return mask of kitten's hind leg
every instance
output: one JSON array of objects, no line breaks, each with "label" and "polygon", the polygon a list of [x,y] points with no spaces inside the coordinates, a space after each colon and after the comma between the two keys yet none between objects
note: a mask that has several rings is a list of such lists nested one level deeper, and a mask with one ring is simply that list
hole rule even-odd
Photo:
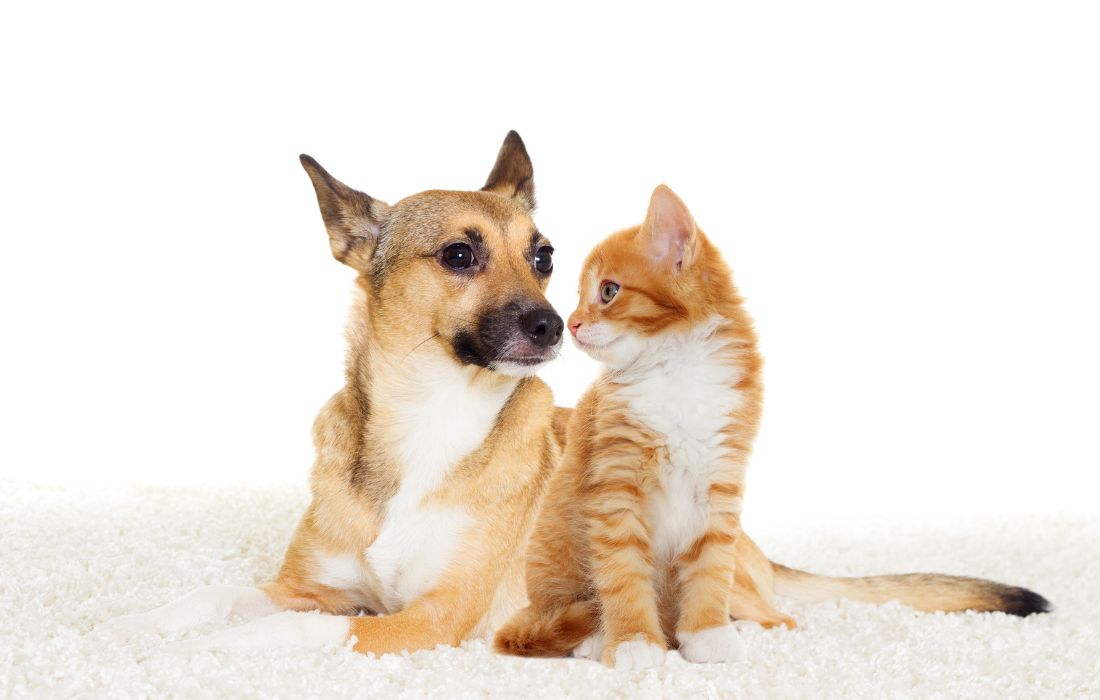
[{"label": "kitten's hind leg", "polygon": [[517,656],[562,657],[569,653],[597,630],[599,610],[595,601],[584,600],[572,603],[562,608],[551,610],[544,610],[529,606],[515,614],[495,635],[493,646],[496,651]]},{"label": "kitten's hind leg", "polygon": [[604,637],[602,630],[597,630],[586,638],[578,645],[573,650],[571,655],[575,658],[582,658],[595,661],[600,661],[605,644]]},{"label": "kitten's hind leg", "polygon": [[742,534],[737,543],[737,565],[729,600],[730,616],[735,620],[755,622],[766,628],[782,625],[794,630],[796,624],[795,620],[777,609],[775,605],[775,586],[773,565],[747,534]]},{"label": "kitten's hind leg", "polygon": [[735,587],[730,596],[729,603],[729,609],[731,618],[736,621],[750,621],[758,624],[765,628],[771,628],[781,625],[793,630],[797,625],[793,618],[777,610],[759,596]]}]

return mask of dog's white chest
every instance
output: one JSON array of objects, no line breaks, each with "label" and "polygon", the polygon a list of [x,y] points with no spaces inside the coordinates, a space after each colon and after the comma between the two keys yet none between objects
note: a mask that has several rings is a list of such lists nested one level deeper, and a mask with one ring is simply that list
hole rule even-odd
[{"label": "dog's white chest", "polygon": [[389,509],[378,537],[365,552],[365,562],[377,579],[380,589],[375,592],[384,613],[396,612],[431,589],[438,581],[445,568],[453,561],[463,535],[473,520],[464,508],[410,504]]},{"label": "dog's white chest", "polygon": [[659,469],[660,487],[649,494],[647,503],[654,550],[661,558],[670,559],[680,553],[703,532],[708,515],[707,496],[714,464],[724,454],[722,430],[729,424],[729,414],[739,406],[742,397],[734,387],[740,376],[740,368],[721,355],[724,347],[713,335],[714,325],[679,336],[661,339],[646,351],[649,361],[626,376],[631,383],[620,390],[631,412],[641,421],[664,438],[669,458]]},{"label": "dog's white chest", "polygon": [[410,490],[399,494],[401,501],[390,505],[376,539],[364,552],[339,554],[317,552],[315,580],[320,584],[343,590],[355,591],[365,596],[365,602],[372,611],[389,614],[403,609],[438,583],[441,574],[454,559],[463,535],[474,520],[463,508],[440,506],[419,503]]},{"label": "dog's white chest", "polygon": [[390,454],[401,464],[400,489],[387,503],[377,537],[360,556],[351,561],[329,557],[328,567],[323,561],[320,573],[332,573],[335,580],[357,579],[360,587],[366,584],[368,597],[385,613],[394,613],[433,588],[446,568],[455,560],[466,533],[474,520],[465,507],[441,504],[431,500],[453,467],[481,446],[491,431],[499,413],[515,386],[509,383],[490,390],[471,388],[467,378],[448,367],[420,366],[417,382],[388,391],[392,412]]}]

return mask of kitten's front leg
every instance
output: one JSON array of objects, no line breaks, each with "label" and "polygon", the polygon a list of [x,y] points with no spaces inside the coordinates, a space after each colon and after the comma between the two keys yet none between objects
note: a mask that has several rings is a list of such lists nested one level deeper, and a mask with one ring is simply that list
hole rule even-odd
[{"label": "kitten's front leg", "polygon": [[601,601],[604,645],[601,660],[607,665],[622,669],[650,668],[663,664],[667,649],[659,621],[651,547],[642,512],[643,492],[633,478],[610,476],[593,483],[587,495],[587,519],[593,578]]},{"label": "kitten's front leg", "polygon": [[739,518],[741,486],[735,483],[712,483],[707,492],[710,509],[706,530],[677,559],[681,589],[681,603],[676,635],[681,655],[689,661],[700,663],[735,661],[745,659],[744,647],[730,619],[729,602],[736,562],[736,545],[741,533]]}]

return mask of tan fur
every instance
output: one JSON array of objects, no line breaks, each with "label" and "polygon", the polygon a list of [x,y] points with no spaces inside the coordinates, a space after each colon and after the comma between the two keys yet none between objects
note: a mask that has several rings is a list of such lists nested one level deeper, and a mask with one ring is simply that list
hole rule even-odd
[{"label": "tan fur", "polygon": [[[348,617],[348,634],[358,652],[381,653],[430,648],[488,631],[525,603],[522,550],[540,497],[560,456],[562,414],[555,414],[550,389],[525,371],[495,371],[499,362],[534,368],[558,352],[550,342],[528,347],[522,320],[529,310],[553,314],[543,295],[550,273],[535,264],[536,251],[549,247],[530,217],[535,201],[530,162],[521,139],[513,131],[506,139],[483,192],[426,191],[389,205],[340,183],[307,155],[300,160],[312,180],[334,257],[357,271],[357,297],[349,320],[345,385],[323,406],[312,428],[317,453],[311,479],[312,500],[290,542],[278,575],[261,588],[277,608],[318,611]],[[446,251],[458,243],[471,246],[479,263],[462,271],[446,264]],[[446,434],[449,445],[471,446],[438,453],[423,448],[452,424],[472,427]],[[437,408],[425,399],[444,389],[450,402]],[[438,540],[447,540],[436,559],[414,559],[420,550],[435,555]],[[406,545],[406,537],[418,526],[419,545]],[[408,479],[410,495],[398,505],[397,498]],[[235,603],[228,599],[217,604],[230,610]],[[427,402],[435,413],[420,414]],[[446,386],[431,383],[437,374]]]},{"label": "tan fur", "polygon": [[[522,379],[484,446],[458,464],[432,499],[466,506],[480,526],[463,543],[459,557],[445,572],[437,588],[403,611],[384,611],[379,605],[380,593],[369,589],[337,590],[317,583],[314,553],[319,550],[335,554],[365,552],[373,541],[383,512],[375,505],[389,489],[374,484],[399,480],[400,473],[383,474],[375,481],[352,487],[355,466],[363,463],[358,453],[371,448],[355,438],[359,428],[371,422],[355,410],[345,410],[347,389],[335,395],[322,411],[313,429],[318,452],[311,485],[314,498],[294,535],[276,579],[263,587],[279,606],[296,610],[318,609],[333,614],[351,615],[361,610],[396,614],[353,618],[351,634],[357,638],[356,651],[384,653],[455,644],[477,632],[485,632],[523,601],[521,548],[539,496],[559,456],[551,431],[552,396],[540,380]],[[372,469],[399,466],[395,459],[372,453]],[[474,381],[491,380],[487,375]]]},{"label": "tan fur", "polygon": [[[367,585],[355,590],[335,590],[316,583],[311,565],[314,551],[360,554],[371,546],[385,511],[402,478],[401,456],[393,451],[401,427],[390,406],[395,392],[402,392],[402,374],[417,372],[417,363],[432,355],[453,361],[444,340],[464,331],[477,332],[472,323],[484,310],[503,306],[511,299],[526,296],[541,300],[547,279],[532,273],[528,256],[531,239],[539,235],[529,215],[534,203],[529,161],[522,143],[513,132],[506,140],[484,192],[427,191],[405,199],[379,216],[387,234],[375,245],[362,243],[360,256],[346,261],[358,270],[361,295],[350,322],[347,385],[326,404],[313,427],[318,458],[312,476],[313,500],[294,537],[277,578],[264,589],[296,610],[312,606],[328,612],[349,615],[362,608],[389,615],[352,618],[351,631],[357,651],[383,653],[453,644],[493,625],[523,601],[521,549],[539,497],[558,458],[551,392],[538,378],[513,379],[479,367],[467,368],[468,392],[499,389],[501,385],[515,385],[484,444],[453,466],[430,500],[441,505],[461,505],[475,522],[436,586],[403,610],[384,610],[381,593]],[[491,271],[474,280],[445,270],[434,256],[441,246],[471,230],[478,232],[492,256]],[[318,186],[318,197],[330,234],[348,219],[345,211],[326,213],[328,191]],[[305,163],[315,184],[332,182],[330,176]]]},{"label": "tan fur", "polygon": [[[553,476],[526,554],[529,606],[515,615],[495,636],[496,650],[524,656],[562,656],[599,628],[604,634],[603,662],[612,664],[618,644],[638,638],[663,646],[676,646],[678,637],[727,624],[731,619],[755,621],[766,627],[795,627],[795,621],[775,607],[775,592],[806,600],[843,596],[876,602],[897,600],[921,610],[1002,610],[1020,615],[1046,609],[1046,601],[1032,592],[974,579],[925,574],[837,580],[796,571],[771,563],[740,527],[745,467],[761,415],[761,363],[752,326],[720,255],[670,190],[658,188],[643,225],[618,232],[599,244],[586,259],[581,278],[581,302],[568,321],[578,340],[585,325],[606,324],[628,337],[646,338],[684,332],[717,316],[721,321],[714,332],[723,347],[722,360],[738,367],[737,380],[727,388],[741,397],[737,408],[728,415],[721,433],[725,453],[709,469],[706,524],[700,535],[670,558],[658,558],[650,541],[658,524],[648,519],[647,503],[662,491],[661,470],[670,460],[663,436],[637,417],[623,397],[625,373],[610,348],[580,345],[594,357],[612,363],[581,398],[570,419],[562,465]],[[684,233],[683,247],[671,251],[660,239],[661,207],[671,207]],[[601,300],[599,286],[610,279],[621,286],[612,304]]]}]

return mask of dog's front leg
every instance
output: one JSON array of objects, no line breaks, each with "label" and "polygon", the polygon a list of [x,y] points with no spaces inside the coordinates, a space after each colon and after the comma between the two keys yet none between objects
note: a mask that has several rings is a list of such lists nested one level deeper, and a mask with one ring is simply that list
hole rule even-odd
[{"label": "dog's front leg", "polygon": [[[276,647],[319,647],[342,644],[354,639],[353,647],[357,652],[381,654],[434,648],[439,645],[456,645],[470,636],[488,610],[507,564],[518,545],[519,533],[499,531],[483,533],[482,545],[471,548],[487,555],[475,566],[468,559],[457,562],[445,572],[436,587],[414,600],[404,609],[389,615],[351,617],[302,612],[283,612],[258,619],[244,625],[207,636],[166,645],[165,651],[183,653],[210,650],[249,650]],[[497,542],[497,547],[486,546],[485,541]]]},{"label": "dog's front leg", "polygon": [[445,586],[431,592],[408,608],[394,615],[352,618],[349,629],[349,638],[354,638],[354,650],[361,653],[381,654],[430,649],[440,645],[456,646],[472,634],[477,624],[489,608],[489,598],[468,589],[464,591],[452,586]]},{"label": "dog's front leg", "polygon": [[457,645],[473,627],[459,621],[461,601],[446,604],[441,601],[437,603],[419,602],[393,615],[352,617],[289,611],[269,615],[240,626],[202,637],[170,643],[163,648],[167,653],[188,654],[204,651],[248,651],[279,647],[316,648],[345,644],[354,639],[354,649],[359,652],[379,654],[430,649],[440,644]]},{"label": "dog's front leg", "polygon": [[250,620],[283,610],[261,588],[244,586],[212,585],[199,588],[182,598],[148,612],[117,617],[103,623],[96,628],[105,632],[121,642],[140,634],[147,633],[167,634],[205,623],[224,620],[234,614]]}]

